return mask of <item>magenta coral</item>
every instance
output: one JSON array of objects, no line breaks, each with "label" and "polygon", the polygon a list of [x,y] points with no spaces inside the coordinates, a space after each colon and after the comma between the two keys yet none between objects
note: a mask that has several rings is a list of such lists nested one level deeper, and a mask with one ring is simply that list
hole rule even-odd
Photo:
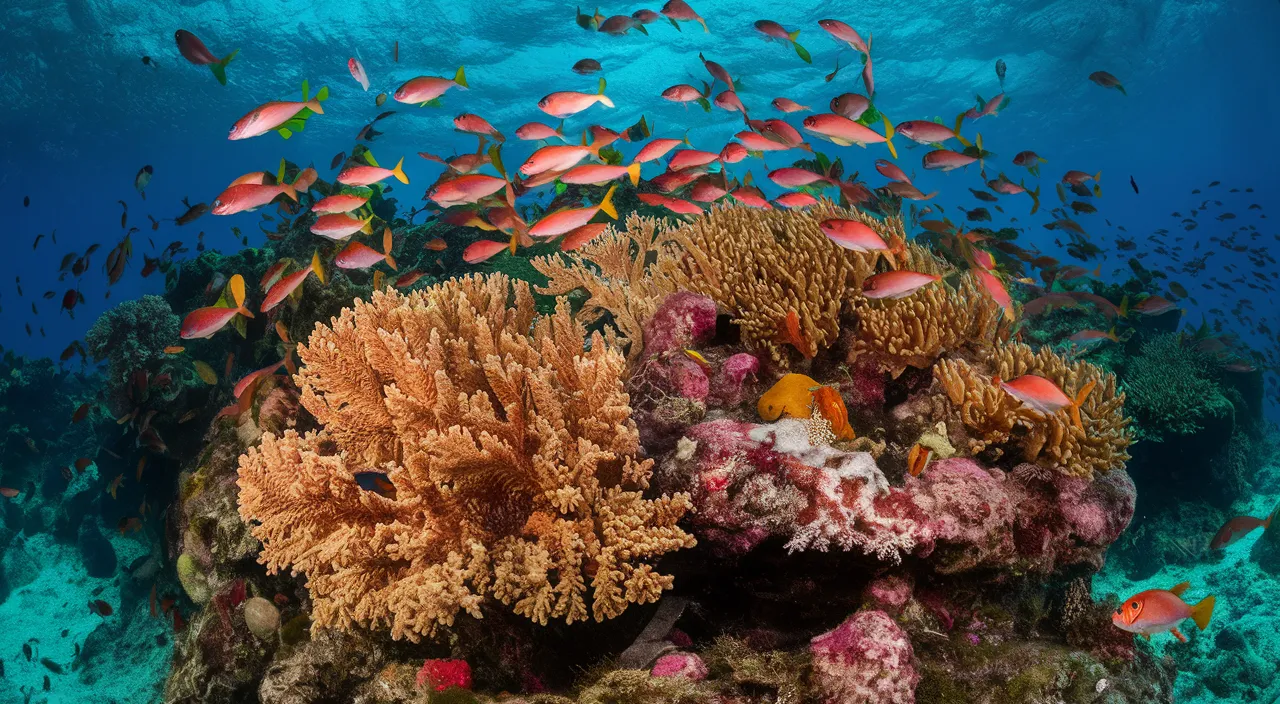
[{"label": "magenta coral", "polygon": [[668,653],[658,658],[651,670],[651,675],[655,677],[680,677],[697,681],[705,679],[708,674],[708,668],[697,654],[684,652]]},{"label": "magenta coral", "polygon": [[471,689],[472,683],[471,668],[465,660],[453,659],[427,659],[418,673],[416,680],[419,687],[428,687],[436,691],[443,691],[452,687],[458,687],[464,689]]},{"label": "magenta coral", "polygon": [[857,612],[836,628],[812,639],[810,648],[813,658],[813,684],[827,704],[915,704],[914,692],[920,678],[915,668],[914,653],[909,636],[893,619],[882,611],[869,610]]},{"label": "magenta coral", "polygon": [[726,406],[736,406],[741,404],[745,397],[745,388],[748,378],[755,378],[760,368],[760,360],[754,355],[747,353],[737,353],[726,359],[715,371],[711,387],[711,398]]},{"label": "magenta coral", "polygon": [[644,350],[646,356],[655,356],[697,346],[707,341],[714,335],[716,324],[716,305],[709,297],[681,290],[668,296],[644,326]]}]

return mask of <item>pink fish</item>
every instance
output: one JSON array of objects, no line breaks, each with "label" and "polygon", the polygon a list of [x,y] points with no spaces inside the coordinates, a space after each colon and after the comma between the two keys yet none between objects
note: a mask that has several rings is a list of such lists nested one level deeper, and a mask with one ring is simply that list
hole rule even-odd
[{"label": "pink fish", "polygon": [[[1013,320],[1013,302],[1007,290],[998,277],[983,268],[977,268],[972,270],[982,286],[1003,310],[1007,318]],[[989,258],[990,255],[984,252]]]},{"label": "pink fish", "polygon": [[618,216],[611,199],[618,186],[612,185],[599,204],[591,207],[566,209],[547,214],[528,229],[528,234],[535,237],[552,237],[569,232],[585,225],[599,212],[603,212],[609,217],[616,220]]},{"label": "pink fish", "polygon": [[824,19],[818,21],[819,26],[829,33],[834,38],[847,44],[856,51],[868,56],[870,50],[867,44],[851,26],[841,21],[832,19]]},{"label": "pink fish", "polygon": [[870,101],[864,96],[854,93],[844,93],[833,98],[830,103],[831,112],[852,120],[858,120],[870,106]]},{"label": "pink fish", "polygon": [[427,191],[426,198],[446,208],[455,205],[474,203],[501,190],[509,184],[505,179],[482,174],[469,174],[438,182]]},{"label": "pink fish", "polygon": [[1009,381],[1001,381],[997,376],[992,382],[1032,409],[1047,416],[1051,416],[1064,409],[1068,409],[1074,424],[1077,428],[1083,428],[1080,412],[1080,407],[1097,383],[1093,381],[1087,382],[1074,399],[1069,397],[1053,382],[1043,377],[1032,374],[1027,374]]},{"label": "pink fish", "polygon": [[483,262],[509,247],[509,243],[490,240],[479,240],[467,246],[464,251],[463,258],[465,262],[473,264]]},{"label": "pink fish", "polygon": [[1113,624],[1122,630],[1147,637],[1169,631],[1184,644],[1188,639],[1176,628],[1184,619],[1191,618],[1202,632],[1210,623],[1215,603],[1215,596],[1208,596],[1193,606],[1186,603],[1180,596],[1191,586],[1188,582],[1183,582],[1168,590],[1153,589],[1141,592],[1127,599],[1112,615]]},{"label": "pink fish", "polygon": [[1143,315],[1152,316],[1161,315],[1177,308],[1176,304],[1160,296],[1152,295],[1132,307],[1133,311]]},{"label": "pink fish", "polygon": [[553,128],[541,123],[533,122],[527,123],[516,129],[515,134],[519,139],[527,141],[545,140],[553,138],[558,138],[567,142],[563,132],[563,120],[558,128]]},{"label": "pink fish", "polygon": [[727,111],[735,111],[741,113],[746,121],[748,118],[747,110],[735,92],[731,90],[725,90],[716,96],[714,100],[715,105]]},{"label": "pink fish", "polygon": [[282,194],[297,202],[297,192],[291,184],[262,185],[250,184],[241,184],[232,186],[226,189],[212,202],[210,212],[215,215],[229,215],[249,210],[253,210],[268,204],[275,198]]},{"label": "pink fish", "polygon": [[922,160],[923,167],[927,170],[936,170],[949,171],[967,166],[979,160],[975,157],[945,149],[938,149],[926,153]]},{"label": "pink fish", "polygon": [[786,188],[794,188],[809,185],[814,183],[833,184],[833,180],[827,177],[802,168],[794,167],[783,167],[770,172],[767,177],[775,183]]},{"label": "pink fish", "polygon": [[677,29],[679,29],[678,21],[695,21],[699,23],[703,26],[705,32],[709,32],[705,20],[701,17],[683,0],[668,0],[660,11],[662,15],[666,16]]},{"label": "pink fish", "polygon": [[937,191],[925,194],[911,183],[891,182],[885,185],[885,188],[898,197],[910,200],[920,201],[929,200],[937,195]]},{"label": "pink fish", "polygon": [[1254,530],[1260,527],[1266,531],[1280,514],[1280,505],[1265,519],[1261,519],[1251,516],[1238,516],[1228,520],[1216,533],[1209,544],[1210,550],[1221,550],[1237,542]]},{"label": "pink fish", "polygon": [[365,205],[369,197],[352,194],[338,193],[324,198],[313,205],[311,211],[320,214],[348,213]]},{"label": "pink fish", "polygon": [[996,114],[1002,105],[1005,98],[1005,93],[1000,93],[989,100],[984,102],[979,98],[979,106],[969,109],[963,116],[971,120],[975,120],[985,116]]},{"label": "pink fish", "polygon": [[229,133],[228,140],[239,140],[258,136],[279,128],[305,108],[317,114],[323,114],[323,109],[318,99],[314,98],[305,102],[287,101],[273,101],[262,104],[244,116],[234,124]]},{"label": "pink fish", "polygon": [[741,144],[732,142],[723,147],[719,155],[721,163],[730,164],[736,164],[746,159],[749,155],[748,149]]},{"label": "pink fish", "polygon": [[714,61],[708,60],[699,52],[698,58],[703,62],[705,67],[715,80],[718,80],[724,83],[730,91],[736,90],[735,83],[726,69],[721,65]]},{"label": "pink fish", "polygon": [[210,337],[232,320],[238,314],[250,319],[254,315],[244,306],[245,296],[245,284],[242,275],[236,274],[230,280],[229,284],[234,307],[211,306],[197,309],[188,314],[183,320],[180,331],[180,339],[197,339]]},{"label": "pink fish", "polygon": [[538,103],[538,107],[544,112],[554,117],[567,117],[583,111],[597,103],[609,108],[615,107],[614,103],[604,94],[606,83],[605,78],[599,78],[599,92],[595,94],[589,94],[572,91],[554,92],[543,97]]},{"label": "pink fish", "polygon": [[662,91],[661,97],[669,101],[678,103],[699,102],[706,108],[706,100],[710,94],[710,86],[707,86],[704,81],[704,90],[700,91],[696,88],[687,84],[680,84],[674,85]]},{"label": "pink fish", "polygon": [[693,215],[702,215],[703,209],[696,204],[683,200],[669,197],[658,194],[646,193],[637,193],[637,198],[648,205],[656,207],[664,207],[673,212],[678,214]]},{"label": "pink fish", "polygon": [[351,186],[368,186],[393,176],[403,184],[408,184],[409,180],[403,169],[404,158],[402,157],[393,169],[388,169],[373,165],[367,165],[359,164],[347,167],[338,176],[336,181],[341,184]]},{"label": "pink fish", "polygon": [[576,250],[604,232],[609,227],[608,223],[589,223],[566,233],[560,244],[560,250],[566,252]]},{"label": "pink fish", "polygon": [[811,207],[818,204],[817,199],[807,193],[799,192],[790,192],[782,195],[774,199],[774,203],[787,208],[798,208]]},{"label": "pink fish", "polygon": [[634,161],[638,163],[644,163],[656,160],[664,156],[674,148],[681,144],[689,145],[687,137],[682,139],[666,138],[657,138],[653,139],[644,146],[636,156]]},{"label": "pink fish", "polygon": [[720,156],[716,153],[691,149],[684,149],[674,153],[668,163],[668,169],[672,171],[679,171],[695,167],[703,166],[717,160]]},{"label": "pink fish", "polygon": [[367,92],[369,88],[369,81],[362,63],[356,57],[350,57],[348,63],[348,69],[355,80],[362,86],[363,90]]},{"label": "pink fish", "polygon": [[641,163],[633,163],[628,166],[600,164],[588,164],[576,166],[562,174],[560,179],[563,183],[578,185],[599,185],[623,177],[628,177],[634,187],[639,183]]},{"label": "pink fish", "polygon": [[779,97],[770,102],[775,109],[785,113],[790,113],[802,111],[807,111],[811,109],[809,106],[803,105],[784,97]]},{"label": "pink fish", "polygon": [[353,240],[335,257],[334,264],[340,268],[347,269],[361,269],[370,267],[381,262],[386,262],[392,270],[396,270],[397,266],[392,255],[393,238],[391,228],[385,228],[383,238],[383,253],[378,251],[360,242]]},{"label": "pink fish", "polygon": [[876,231],[861,221],[846,219],[828,219],[819,223],[819,228],[830,240],[841,247],[852,251],[864,253],[876,251],[890,251],[890,247]]},{"label": "pink fish", "polygon": [[449,89],[455,86],[465,89],[469,88],[465,75],[464,68],[460,67],[452,80],[443,77],[421,76],[411,79],[400,86],[396,91],[393,96],[396,101],[407,104],[430,105],[438,105],[437,99]]},{"label": "pink fish", "polygon": [[895,128],[895,133],[900,134],[910,140],[920,144],[940,144],[950,139],[958,139],[966,146],[970,145],[969,141],[959,136],[958,132],[944,125],[926,120],[914,120],[900,123]]},{"label": "pink fish", "polygon": [[199,38],[190,32],[180,29],[175,32],[175,40],[182,56],[195,65],[207,65],[221,85],[226,85],[225,67],[238,55],[238,49],[221,58],[216,57]]},{"label": "pink fish", "polygon": [[910,184],[911,180],[900,167],[886,160],[880,159],[875,162],[875,167],[878,173],[894,181]]},{"label": "pink fish", "polygon": [[590,155],[598,155],[599,147],[595,145],[547,145],[536,150],[519,168],[519,172],[526,176],[533,176],[550,171],[563,172],[575,166]]},{"label": "pink fish", "polygon": [[886,134],[882,135],[854,121],[837,114],[827,113],[808,116],[803,123],[804,130],[839,145],[846,146],[856,144],[864,147],[868,144],[885,142],[893,157],[897,157],[896,148],[892,144],[893,128],[885,119]]},{"label": "pink fish", "polygon": [[872,299],[899,299],[910,295],[924,286],[940,281],[942,277],[906,270],[892,270],[869,277],[863,281],[863,295]]},{"label": "pink fish", "polygon": [[505,139],[501,133],[486,120],[480,116],[468,113],[464,113],[456,116],[453,122],[456,131],[463,133],[489,137],[498,143],[502,143]]},{"label": "pink fish", "polygon": [[370,225],[373,215],[363,220],[351,217],[344,213],[335,213],[320,216],[309,228],[312,233],[335,240],[339,240],[358,232],[371,233]]},{"label": "pink fish", "polygon": [[[738,139],[741,144],[749,150],[758,152],[775,151],[784,151],[794,148],[782,142],[767,137],[759,133],[748,131],[743,131],[735,134],[735,139]],[[807,143],[804,148],[808,148]]]}]

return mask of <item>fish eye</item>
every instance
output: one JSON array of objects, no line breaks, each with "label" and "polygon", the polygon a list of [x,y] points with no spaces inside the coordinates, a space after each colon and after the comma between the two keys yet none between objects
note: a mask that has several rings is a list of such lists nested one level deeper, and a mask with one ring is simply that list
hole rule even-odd
[{"label": "fish eye", "polygon": [[1139,603],[1136,601],[1132,602],[1131,601],[1130,607],[1134,609],[1140,608],[1139,607]]}]

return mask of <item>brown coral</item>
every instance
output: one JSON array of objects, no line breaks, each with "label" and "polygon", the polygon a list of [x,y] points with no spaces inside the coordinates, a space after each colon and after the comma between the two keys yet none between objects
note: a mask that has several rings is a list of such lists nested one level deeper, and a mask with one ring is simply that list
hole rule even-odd
[{"label": "brown coral", "polygon": [[[1115,377],[1086,362],[1068,362],[1046,347],[1035,353],[1026,345],[1011,342],[983,350],[980,361],[974,365],[962,360],[944,360],[934,367],[934,374],[949,401],[951,415],[977,436],[970,451],[979,452],[988,445],[1002,445],[1016,440],[1023,458],[1074,476],[1091,477],[1095,471],[1107,471],[1122,468],[1129,457],[1126,449],[1132,440],[1128,420],[1123,413],[1124,394],[1117,391]],[[1036,374],[1052,381],[1071,396],[1091,382],[1096,384],[1081,408],[1082,427],[1076,427],[1064,413],[1045,416],[1023,405],[992,382],[992,378],[1013,379],[1026,374]],[[1019,434],[1013,431],[1019,425],[1025,431]]]},{"label": "brown coral", "polygon": [[[495,275],[467,277],[408,294],[377,292],[317,330],[298,352],[305,366],[297,376],[304,406],[325,426],[319,433],[267,435],[240,460],[240,513],[264,545],[261,559],[272,572],[287,568],[307,575],[317,625],[341,628],[389,626],[393,637],[416,640],[452,623],[459,610],[480,618],[483,601],[489,595],[538,623],[613,618],[631,603],[653,602],[673,582],[648,562],[695,541],[675,524],[691,505],[686,494],[644,499],[652,461],[640,459],[638,435],[623,387],[624,356],[597,334],[584,349],[584,328],[573,320],[563,299],[553,315],[537,319],[528,285]],[[356,473],[382,471],[390,486],[375,492],[360,487]]]}]

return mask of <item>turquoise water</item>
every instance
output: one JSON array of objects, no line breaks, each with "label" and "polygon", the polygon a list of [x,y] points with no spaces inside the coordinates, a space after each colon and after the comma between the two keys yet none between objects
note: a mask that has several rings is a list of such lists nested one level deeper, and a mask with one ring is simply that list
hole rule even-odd
[{"label": "turquoise water", "polygon": [[[389,181],[381,195],[398,218],[429,205],[421,195],[444,169],[417,152],[448,156],[475,151],[476,137],[454,130],[453,117],[464,112],[482,116],[508,137],[500,155],[511,173],[542,145],[513,136],[518,125],[560,122],[537,108],[550,91],[596,92],[601,78],[615,108],[596,105],[566,119],[564,132],[571,143],[593,124],[623,130],[643,119],[655,138],[687,138],[692,148],[718,152],[744,127],[743,115],[660,98],[671,85],[712,80],[698,53],[727,68],[751,119],[784,119],[799,129],[805,116],[825,111],[832,96],[864,92],[860,54],[827,34],[817,20],[838,17],[872,43],[876,109],[892,123],[937,119],[951,127],[977,96],[1009,100],[999,114],[964,123],[969,140],[982,136],[984,162],[948,173],[923,169],[929,147],[895,137],[896,161],[921,191],[938,193],[918,221],[946,217],[966,227],[1019,228],[1017,244],[1036,253],[1089,269],[1099,266],[1098,280],[1118,287],[1135,280],[1131,259],[1157,274],[1131,290],[1168,296],[1175,282],[1182,315],[1171,327],[1231,335],[1232,360],[1253,368],[1230,412],[1255,438],[1229,460],[1242,469],[1203,472],[1183,466],[1169,485],[1161,471],[1179,455],[1210,464],[1227,455],[1187,450],[1214,443],[1192,432],[1178,442],[1147,436],[1135,447],[1138,508],[1125,551],[1112,559],[1091,584],[1096,599],[1191,581],[1196,594],[1217,591],[1220,609],[1206,632],[1177,654],[1176,702],[1280,701],[1276,574],[1259,567],[1258,530],[1220,555],[1198,550],[1175,565],[1137,565],[1156,531],[1199,540],[1233,515],[1267,516],[1280,498],[1273,448],[1280,358],[1274,300],[1280,238],[1273,216],[1280,171],[1270,153],[1269,129],[1280,112],[1280,2],[804,2],[765,5],[703,1],[693,4],[710,29],[663,19],[618,37],[583,29],[565,3],[8,1],[0,12],[5,257],[0,257],[0,485],[18,491],[4,500],[0,701],[164,702],[175,642],[188,636],[150,602],[171,595],[188,621],[203,609],[185,594],[175,568],[188,518],[177,502],[190,473],[215,462],[213,412],[232,402],[229,384],[279,358],[269,323],[252,328],[251,339],[198,348],[222,386],[204,389],[188,365],[172,372],[152,340],[152,359],[133,361],[155,376],[169,372],[173,391],[147,391],[149,406],[127,394],[130,354],[122,340],[106,343],[100,359],[59,358],[96,320],[123,302],[164,294],[178,317],[214,302],[202,293],[214,275],[244,272],[256,313],[265,263],[286,255],[302,262],[328,242],[302,234],[275,250],[267,234],[285,217],[275,207],[177,224],[188,203],[212,203],[233,179],[252,172],[313,165],[324,182],[338,175],[329,164],[361,143],[389,168],[403,157],[409,185]],[[323,111],[287,140],[272,132],[246,140],[227,140],[228,129],[255,106],[328,88]],[[891,157],[886,145],[838,146],[806,134],[815,147],[873,189],[886,185],[873,162]],[[452,76],[464,66],[468,88],[451,87],[436,108],[398,103],[390,96],[411,77]],[[734,179],[748,176],[774,199],[786,191],[768,173],[809,154],[766,152],[722,169]],[[226,86],[179,54],[173,32],[196,34],[216,57],[240,51],[226,69]],[[1085,202],[1097,211],[1073,215],[1099,254],[1077,261],[1067,232],[1043,228],[1069,202]],[[1002,195],[994,204],[976,200],[970,192],[1000,174],[1041,188],[1039,213],[1029,214],[1030,198]],[[451,239],[448,264],[432,265],[435,254],[400,253],[430,275],[426,283],[476,270],[455,256],[470,240]],[[1099,175],[1100,195],[1057,195],[1053,186],[1069,168]],[[768,41],[751,25],[762,18],[799,30],[798,41],[813,58],[810,65],[783,41]],[[109,285],[108,252],[131,236],[134,255],[119,280]],[[350,286],[325,297],[310,322],[324,322],[352,299]],[[1015,154],[1031,149],[1045,159],[1038,178],[1012,163]],[[519,196],[521,206],[548,205],[558,193],[552,184]],[[160,273],[142,276],[146,259],[177,242]],[[254,701],[253,686],[234,695],[212,692],[203,701]],[[780,96],[813,109],[788,115],[770,106]],[[96,244],[81,275],[58,271]],[[146,435],[145,409],[155,410],[161,449]],[[493,265],[518,277],[527,251]],[[1111,91],[1088,79],[1106,70],[1124,84]],[[358,57],[370,79],[363,91],[347,68]],[[581,59],[596,59],[603,69],[590,76],[570,68]],[[143,199],[133,182],[144,165],[153,171]],[[644,140],[613,143],[628,163]],[[93,406],[88,422],[70,422],[78,406]],[[659,161],[642,168],[645,182],[664,170]],[[601,8],[603,15],[642,9],[640,4]],[[1169,635],[1156,636],[1155,653],[1166,651]],[[1196,512],[1197,521],[1178,522],[1177,511]],[[990,223],[964,213],[986,207]],[[112,615],[97,613],[95,599],[112,606]],[[72,314],[58,308],[72,290]]]}]

